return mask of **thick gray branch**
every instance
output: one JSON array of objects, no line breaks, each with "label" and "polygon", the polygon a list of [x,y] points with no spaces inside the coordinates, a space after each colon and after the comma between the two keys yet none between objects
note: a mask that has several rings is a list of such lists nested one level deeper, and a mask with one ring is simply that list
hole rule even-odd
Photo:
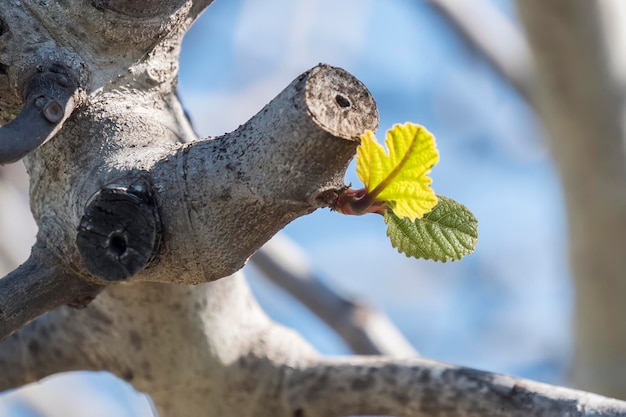
[{"label": "thick gray branch", "polygon": [[343,188],[345,170],[353,156],[360,136],[366,129],[375,130],[379,120],[374,100],[364,86],[346,71],[326,65],[321,65],[301,75],[249,121],[233,132],[215,139],[205,139],[186,144],[157,162],[151,170],[164,228],[164,250],[159,256],[159,267],[149,269],[137,279],[166,282],[196,283],[228,276],[240,269],[251,255],[289,222],[318,208],[332,205]]},{"label": "thick gray branch", "polygon": [[23,328],[0,345],[0,391],[38,380],[54,373],[77,369],[106,370],[132,383],[138,389],[149,393],[157,405],[162,417],[191,416],[254,416],[271,415],[279,406],[282,375],[285,364],[296,366],[306,358],[314,357],[314,352],[298,335],[270,322],[254,300],[242,276],[233,276],[210,283],[193,286],[147,283],[112,284],[85,309],[77,310],[64,307],[54,311]]},{"label": "thick gray branch", "polygon": [[[376,129],[377,113],[373,100],[363,85],[343,70],[322,65],[302,75],[250,121],[235,132],[218,139],[197,141],[184,145],[172,145],[177,130],[166,129],[167,122],[180,123],[182,114],[166,112],[158,124],[151,113],[138,110],[131,114],[125,101],[134,99],[114,93],[104,102],[114,110],[104,122],[99,108],[101,97],[95,97],[92,110],[78,114],[61,137],[29,156],[35,201],[33,210],[40,228],[40,247],[54,247],[55,256],[41,268],[28,264],[36,273],[21,281],[25,266],[1,282],[9,295],[18,283],[31,283],[44,303],[21,299],[23,305],[32,304],[21,316],[4,308],[6,325],[2,338],[38,315],[87,293],[93,295],[98,287],[88,282],[106,284],[90,275],[95,271],[84,257],[94,256],[101,263],[100,250],[78,252],[74,242],[91,226],[97,237],[104,232],[102,239],[79,239],[79,246],[92,241],[97,247],[111,243],[112,258],[124,263],[126,250],[138,250],[148,236],[125,236],[126,231],[133,232],[123,216],[111,216],[115,204],[124,204],[117,191],[106,194],[107,207],[94,210],[107,215],[107,233],[84,220],[106,184],[116,184],[112,190],[129,190],[136,194],[154,193],[164,231],[162,245],[150,244],[142,259],[153,260],[151,250],[161,248],[154,261],[132,279],[173,283],[195,283],[211,281],[231,274],[241,268],[251,254],[289,221],[333,202],[343,185],[344,172],[356,148],[356,138],[366,129]],[[103,134],[103,139],[110,149],[96,147],[86,140],[95,125]],[[136,190],[138,170],[153,178]],[[121,101],[118,109],[112,104],[116,99]],[[129,147],[120,149],[119,142],[125,142]],[[155,211],[151,203],[148,212]]]},{"label": "thick gray branch", "polygon": [[73,273],[63,269],[58,260],[49,255],[46,249],[36,244],[29,259],[10,274],[0,280],[0,342],[26,324],[41,315],[59,306],[66,304],[84,305],[91,301],[101,288],[77,278]]},{"label": "thick gray branch", "polygon": [[286,291],[307,307],[337,333],[356,354],[367,355],[386,355],[398,357],[418,356],[417,352],[388,318],[384,314],[370,306],[342,297],[327,286],[313,273],[306,257],[299,248],[284,235],[279,234],[262,247],[251,259],[252,263],[266,278]]},{"label": "thick gray branch", "polygon": [[324,359],[312,362],[307,368],[293,370],[287,374],[286,387],[286,396],[294,415],[313,417],[325,417],[355,415],[389,415],[407,417],[541,417],[567,416],[574,417],[626,416],[626,403],[597,395],[503,375],[488,373],[425,359],[397,360],[355,357],[347,359]]},{"label": "thick gray branch", "polygon": [[459,417],[596,416],[626,416],[626,403],[596,395],[507,376],[488,373],[419,358],[405,360],[368,357],[320,358],[295,334],[270,322],[254,301],[242,277],[230,277],[212,283],[193,286],[145,283],[111,285],[97,299],[83,310],[59,309],[39,319],[0,344],[0,389],[5,389],[43,378],[53,373],[76,369],[109,370],[152,396],[162,416],[208,416],[268,417],[373,415],[377,414],[413,417],[451,416]]},{"label": "thick gray branch", "polygon": [[[87,97],[53,140],[26,157],[31,179],[32,209],[40,229],[39,249],[50,248],[55,257],[35,250],[29,262],[0,282],[0,305],[8,333],[42,312],[83,295],[84,284],[67,271],[86,271],[76,244],[78,230],[91,198],[111,183],[131,191],[128,179],[138,172],[149,173],[163,228],[163,241],[155,260],[125,283],[112,285],[83,311],[59,308],[22,329],[0,344],[0,388],[9,388],[68,369],[107,369],[151,394],[163,416],[317,416],[383,413],[411,416],[440,415],[619,415],[625,415],[623,403],[598,396],[423,360],[362,359],[320,360],[298,336],[270,322],[258,308],[241,278],[234,277],[192,287],[173,283],[206,283],[234,272],[275,232],[298,216],[331,204],[343,185],[343,172],[362,132],[376,127],[377,115],[372,99],[362,85],[340,69],[320,66],[302,75],[250,122],[222,138],[175,145],[191,134],[173,96],[180,40],[186,28],[208,2],[149,2],[160,12],[138,9],[138,1],[99,1],[69,0],[62,2],[29,2],[25,8],[0,8],[5,35],[0,46],[0,69],[14,90],[43,55],[83,70],[81,82]],[[616,145],[622,129],[614,120],[623,113],[621,96],[601,71],[605,58],[595,29],[584,25],[595,3],[568,0],[546,3],[548,21],[538,26],[555,32],[558,42],[579,42],[592,58],[577,68],[571,60],[577,48],[556,48],[563,56],[545,56],[541,64],[568,70],[545,82],[554,92],[571,83],[582,83],[584,94],[571,94],[553,106],[556,124],[573,139],[572,149],[563,154],[586,170],[576,178],[586,193],[569,195],[571,201],[591,196],[589,215],[603,218],[598,235],[609,234],[622,224],[624,210],[604,210],[612,197],[624,206],[623,153]],[[595,240],[596,247],[580,247],[620,258],[620,241],[604,247]],[[578,236],[594,232],[588,218],[574,212]],[[614,266],[607,255],[583,267],[603,273]],[[582,126],[565,118],[599,117],[604,111],[607,115]],[[600,137],[599,146],[580,145],[579,138]],[[26,295],[36,309],[24,312]],[[601,83],[602,89],[588,88],[585,82]],[[580,157],[591,153],[589,169]],[[544,3],[527,0],[536,10]],[[611,193],[597,191],[608,183]],[[591,102],[591,116],[582,113]],[[576,24],[560,22],[574,16]],[[581,37],[569,36],[583,27]]]}]

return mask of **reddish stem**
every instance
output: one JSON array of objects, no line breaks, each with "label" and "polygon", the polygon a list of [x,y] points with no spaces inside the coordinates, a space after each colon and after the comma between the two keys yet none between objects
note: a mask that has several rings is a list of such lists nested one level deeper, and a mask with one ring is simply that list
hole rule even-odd
[{"label": "reddish stem", "polygon": [[382,214],[389,208],[386,202],[377,200],[375,198],[372,194],[368,193],[366,188],[355,190],[348,187],[337,199],[333,208],[340,213],[348,215],[363,215],[369,213],[377,213]]}]

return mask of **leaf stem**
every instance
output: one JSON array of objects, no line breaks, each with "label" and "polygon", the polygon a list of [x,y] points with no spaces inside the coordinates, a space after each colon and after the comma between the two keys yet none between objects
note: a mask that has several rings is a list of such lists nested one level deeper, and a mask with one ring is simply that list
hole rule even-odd
[{"label": "leaf stem", "polygon": [[389,208],[385,201],[377,201],[371,193],[368,193],[366,188],[363,188],[356,190],[348,188],[338,197],[333,208],[340,213],[348,215],[363,215],[369,213],[377,213],[381,214]]}]

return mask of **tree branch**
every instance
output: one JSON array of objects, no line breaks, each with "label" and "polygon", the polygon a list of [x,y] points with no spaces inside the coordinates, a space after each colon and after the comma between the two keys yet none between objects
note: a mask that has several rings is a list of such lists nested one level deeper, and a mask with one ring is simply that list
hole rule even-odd
[{"label": "tree branch", "polygon": [[[111,264],[103,269],[100,251],[77,250],[90,242],[111,247],[106,250],[107,262],[120,262],[127,273],[126,250],[139,251],[142,262],[128,274],[116,275],[112,278],[175,283],[200,283],[222,278],[240,269],[251,254],[288,222],[317,208],[331,204],[342,186],[345,170],[356,148],[356,138],[366,129],[375,129],[378,121],[374,101],[361,83],[343,70],[323,65],[300,76],[256,116],[238,130],[219,139],[197,141],[184,145],[171,145],[175,131],[154,123],[152,114],[138,111],[135,118],[127,111],[128,105],[122,100],[123,123],[119,123],[115,112],[105,124],[100,111],[78,115],[73,121],[89,132],[93,123],[113,136],[103,137],[112,150],[95,147],[70,126],[71,139],[65,136],[32,154],[29,160],[33,192],[42,196],[34,202],[33,211],[40,227],[38,248],[54,247],[55,256],[34,250],[32,260],[1,281],[3,295],[0,304],[3,314],[0,340],[40,314],[65,303],[89,301],[107,281],[96,272],[111,269]],[[142,216],[156,231],[152,239],[133,228],[123,216],[131,212]],[[183,114],[169,113],[161,121],[165,124],[170,117],[180,124]],[[99,181],[79,173],[85,170],[102,174]],[[92,219],[98,213],[103,213],[107,220],[101,224]],[[137,181],[138,170],[142,177],[152,175],[152,181]],[[140,133],[133,135],[117,126],[124,126]],[[162,223],[164,241],[158,242]],[[128,148],[119,147],[121,141],[127,141]],[[91,256],[98,258],[89,268]],[[24,298],[16,298],[13,294],[24,294]]]},{"label": "tree branch", "polygon": [[0,391],[42,379],[54,373],[77,369],[109,371],[151,395],[162,416],[237,416],[270,415],[278,406],[284,363],[296,366],[304,359],[315,355],[311,348],[295,333],[270,322],[255,301],[242,275],[238,274],[210,283],[193,286],[147,283],[110,284],[86,309],[79,310],[62,307],[40,318],[13,335],[0,345]]},{"label": "tree branch", "polygon": [[454,0],[428,0],[432,5],[439,10],[464,37],[504,79],[508,81],[529,103],[533,103],[534,97],[530,90],[533,65],[529,47],[524,37],[511,21],[498,10],[488,0],[477,0],[470,2],[461,2]]},{"label": "tree branch", "polygon": [[286,382],[286,398],[294,415],[313,417],[324,417],[354,415],[390,415],[408,417],[457,416],[540,417],[567,416],[573,417],[626,416],[626,403],[597,395],[508,376],[489,373],[420,358],[401,360],[356,357],[312,361],[308,367],[288,371]]},{"label": "tree branch", "polygon": [[[116,184],[139,171],[149,173],[164,235],[156,259],[124,283],[112,285],[83,311],[59,308],[22,329],[0,344],[0,387],[6,388],[68,369],[106,369],[149,392],[164,415],[306,416],[388,412],[400,415],[625,415],[622,402],[578,392],[418,359],[403,361],[367,358],[321,359],[295,334],[270,322],[257,306],[240,276],[195,286],[175,285],[171,283],[205,283],[233,272],[275,232],[296,217],[332,203],[343,183],[343,171],[363,130],[376,128],[377,116],[373,100],[361,84],[339,69],[321,66],[302,75],[248,124],[221,138],[174,145],[189,134],[180,111],[172,103],[180,37],[197,10],[208,2],[174,2],[158,18],[133,19],[134,9],[125,17],[93,7],[73,8],[85,1],[33,3],[19,11],[19,19],[5,7],[0,12],[12,36],[3,40],[2,64],[13,85],[19,85],[31,62],[46,54],[60,55],[90,76],[84,103],[55,139],[26,157],[31,179],[32,209],[40,228],[39,242],[29,262],[0,282],[0,304],[7,334],[48,308],[65,302],[62,295],[46,299],[64,285],[63,293],[80,294],[88,274],[76,244],[79,225],[91,198],[109,184]],[[613,173],[622,155],[617,151],[609,164],[591,167],[602,174]],[[34,297],[35,313],[18,306]],[[108,3],[119,9],[137,1]],[[614,133],[614,124],[594,133]],[[132,195],[131,183],[120,185]],[[9,294],[22,298],[19,305]]]},{"label": "tree branch", "polygon": [[596,395],[507,376],[478,371],[425,359],[398,359],[369,357],[319,358],[298,335],[270,322],[254,301],[241,275],[197,286],[145,283],[111,285],[92,303],[82,310],[58,309],[25,327],[0,345],[0,390],[41,379],[53,373],[77,369],[108,370],[150,394],[163,417],[183,415],[202,416],[308,417],[382,414],[409,417],[451,416],[512,417],[568,415],[574,417],[626,416],[626,403]]},{"label": "tree branch", "polygon": [[50,139],[57,133],[74,109],[74,102],[73,95],[78,86],[70,77],[68,73],[58,66],[54,66],[50,69],[33,75],[27,83],[24,91],[25,101],[23,108],[16,118],[6,125],[0,127],[0,165],[15,162]]},{"label": "tree branch", "polygon": [[289,293],[315,314],[337,333],[356,354],[367,355],[388,355],[398,357],[418,356],[417,352],[401,333],[385,315],[372,307],[340,296],[327,286],[312,272],[305,255],[298,246],[283,234],[278,234],[257,251],[251,259],[252,265],[259,269],[263,276]]},{"label": "tree branch", "polygon": [[60,266],[58,260],[49,255],[46,249],[40,245],[36,244],[28,260],[0,281],[0,342],[17,330],[35,318],[59,306],[66,304],[85,305],[94,298],[101,288],[77,277]]},{"label": "tree branch", "polygon": [[251,255],[289,222],[318,208],[330,206],[344,187],[345,171],[354,154],[360,135],[367,129],[376,130],[378,115],[373,98],[360,82],[343,70],[326,65],[319,65],[299,77],[249,121],[233,132],[218,138],[194,141],[184,145],[157,162],[151,170],[164,228],[164,250],[158,255],[159,267],[149,269],[137,279],[163,282],[196,283],[228,276],[240,269]]},{"label": "tree branch", "polygon": [[626,294],[626,258],[624,254],[623,235],[626,230],[626,167],[626,125],[623,118],[626,113],[626,93],[624,77],[626,62],[623,1],[590,2],[583,0],[556,0],[552,1],[522,0],[517,3],[537,62],[537,109],[549,131],[553,154],[562,178],[568,215],[570,255],[576,290],[576,355],[573,365],[573,377],[579,386],[626,399],[626,363],[623,358],[626,347],[626,323],[623,319]]}]

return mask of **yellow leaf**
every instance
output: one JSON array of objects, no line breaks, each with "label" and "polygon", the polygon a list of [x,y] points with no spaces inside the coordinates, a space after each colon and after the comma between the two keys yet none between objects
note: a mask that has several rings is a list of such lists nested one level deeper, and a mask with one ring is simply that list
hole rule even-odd
[{"label": "yellow leaf", "polygon": [[432,181],[428,176],[432,167],[438,162],[439,158],[433,135],[420,125],[409,123],[394,125],[386,134],[385,144],[388,150],[388,155],[383,146],[379,144],[371,131],[367,131],[361,138],[361,144],[358,148],[356,160],[357,168],[357,174],[365,186],[369,195],[376,200],[385,201],[398,217],[406,217],[412,220],[419,218],[430,211],[437,203],[437,198],[430,185]]}]

